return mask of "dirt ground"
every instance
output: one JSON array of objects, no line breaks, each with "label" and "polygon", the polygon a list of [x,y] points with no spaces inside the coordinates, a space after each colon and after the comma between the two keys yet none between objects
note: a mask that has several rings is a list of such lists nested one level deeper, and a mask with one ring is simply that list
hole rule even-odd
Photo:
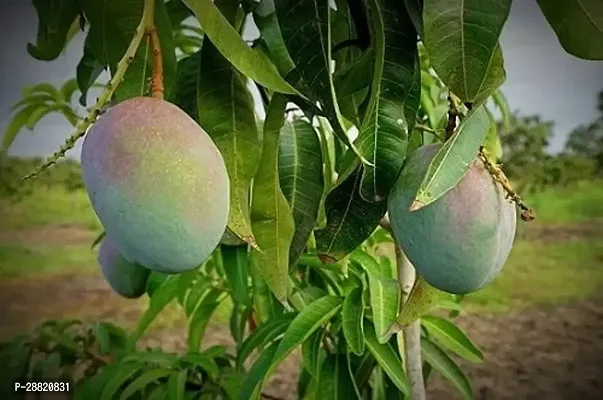
[{"label": "dirt ground", "polygon": [[[603,399],[603,293],[600,298],[563,305],[535,308],[503,314],[482,314],[464,315],[458,318],[459,323],[484,352],[486,361],[479,365],[458,361],[471,380],[476,400],[536,399],[558,400],[573,399]],[[0,336],[4,337],[21,332],[25,327],[39,322],[40,318],[67,318],[76,315],[83,319],[112,320],[120,324],[135,323],[145,302],[123,299],[112,293],[100,276],[83,275],[71,273],[49,277],[21,279],[7,279],[0,281]],[[300,360],[298,353],[294,353],[282,365],[265,387],[264,392],[280,399],[295,399]],[[169,351],[184,350],[186,341],[185,331],[178,327],[149,333],[143,342],[151,346],[161,346]],[[60,235],[55,231],[21,233],[30,241],[54,242],[56,237],[69,236],[72,243],[92,240],[94,236],[71,227],[64,227]],[[428,399],[454,400],[460,397],[450,383],[434,372],[428,382]],[[209,326],[203,347],[215,344],[233,345],[226,327]],[[549,236],[562,240],[560,231],[543,231],[537,233],[539,237]],[[566,232],[571,236],[577,232]]]}]

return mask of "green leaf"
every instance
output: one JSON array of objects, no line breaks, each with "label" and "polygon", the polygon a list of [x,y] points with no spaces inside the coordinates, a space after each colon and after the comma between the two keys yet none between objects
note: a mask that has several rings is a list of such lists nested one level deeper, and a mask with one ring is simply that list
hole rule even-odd
[{"label": "green leaf", "polygon": [[278,169],[279,133],[283,123],[286,100],[283,95],[275,94],[272,98],[267,114],[264,126],[262,158],[259,169],[254,180],[251,210],[251,216],[253,231],[261,251],[255,249],[251,249],[251,256],[254,260],[252,266],[256,268],[276,298],[280,301],[284,301],[289,293],[288,281],[289,259],[289,250],[295,229],[293,217],[287,201],[280,188]]},{"label": "green leaf", "polygon": [[253,14],[254,20],[261,34],[261,39],[268,50],[270,58],[277,68],[281,76],[286,77],[295,66],[285,45],[278,22],[274,5],[274,0],[263,0],[258,5]]},{"label": "green leaf", "polygon": [[77,80],[74,78],[68,80],[62,85],[60,89],[60,93],[62,97],[64,102],[69,103],[71,103],[71,97],[72,99],[74,93],[78,90],[78,87]]},{"label": "green leaf", "polygon": [[203,30],[211,42],[232,65],[243,74],[267,88],[276,92],[291,94],[300,94],[293,87],[282,78],[273,64],[259,52],[250,49],[233,26],[229,24],[227,20],[211,0],[183,0],[184,4],[192,11],[199,22]]},{"label": "green leaf", "polygon": [[148,307],[139,320],[136,327],[128,339],[130,348],[134,347],[136,343],[142,336],[146,330],[157,316],[177,295],[178,284],[178,280],[176,276],[169,276],[153,293]]},{"label": "green leaf", "polygon": [[386,203],[375,204],[366,201],[361,197],[359,192],[361,175],[358,168],[344,181],[333,189],[326,198],[325,209],[327,220],[327,226],[323,229],[315,231],[316,243],[316,248],[322,259],[329,261],[338,261],[350,253],[366,240],[372,234],[387,210]]},{"label": "green leaf", "polygon": [[310,123],[304,120],[298,119],[293,121],[286,121],[280,131],[279,174],[281,189],[291,208],[295,224],[295,230],[289,251],[289,265],[294,265],[305,248],[311,233],[315,227],[318,217],[318,213],[324,188],[323,165],[321,150],[321,144],[317,133]]},{"label": "green leaf", "polygon": [[247,375],[240,386],[238,400],[252,400],[258,398],[261,387],[258,387],[258,383],[263,381],[271,366],[277,350],[281,342],[279,341],[273,343],[266,349],[262,352],[249,371]]},{"label": "green leaf", "polygon": [[249,200],[249,192],[252,180],[256,174],[261,160],[261,148],[259,143],[252,96],[246,86],[245,78],[234,69],[210,41],[206,37],[201,52],[201,62],[197,87],[198,100],[197,105],[199,123],[210,136],[223,156],[230,180],[230,209],[228,226],[231,231],[250,245],[255,246],[256,242],[250,221]]},{"label": "green leaf", "polygon": [[485,148],[494,159],[498,161],[502,158],[502,144],[499,136],[497,130],[497,124],[495,119],[491,112],[486,108],[484,108],[488,115],[489,121],[489,126],[483,145]]},{"label": "green leaf", "polygon": [[557,0],[536,0],[549,24],[554,30],[561,45],[565,51],[579,58],[590,60],[603,60],[603,48],[601,44],[603,41],[603,5],[600,1],[594,0],[568,0],[561,2]]},{"label": "green leaf", "polygon": [[156,381],[166,377],[170,374],[170,370],[163,368],[156,368],[145,372],[139,376],[134,380],[125,388],[120,397],[121,400],[125,400],[133,396],[137,392],[141,391],[149,385]]},{"label": "green leaf", "polygon": [[84,45],[83,54],[76,68],[76,80],[81,94],[78,102],[83,106],[87,106],[87,97],[88,91],[97,80],[105,68],[105,65],[97,60],[93,54],[90,46],[91,46],[87,37]]},{"label": "green leaf", "polygon": [[317,391],[320,395],[320,399],[347,400],[352,399],[354,395],[353,388],[353,382],[348,370],[345,355],[329,355],[324,361],[320,370],[320,375],[318,380]]},{"label": "green leaf", "polygon": [[426,174],[417,192],[415,199],[409,210],[416,211],[436,201],[454,187],[464,176],[477,156],[480,147],[483,143],[489,128],[490,121],[484,107],[480,107],[473,110],[464,118],[457,131],[440,149],[430,164]]},{"label": "green leaf", "polygon": [[230,332],[232,337],[236,343],[240,343],[243,339],[245,332],[248,317],[252,310],[244,308],[237,302],[232,308],[231,314],[229,320],[229,326]]},{"label": "green leaf", "polygon": [[[184,400],[184,396],[186,388],[186,381],[188,373],[188,369],[183,369],[178,371],[172,371],[168,379],[167,388],[169,395],[170,400]],[[163,396],[162,399],[166,399]]]},{"label": "green leaf", "polygon": [[201,64],[201,49],[191,55],[183,58],[178,61],[178,71],[176,87],[174,98],[174,103],[196,121],[199,122],[199,112],[197,103],[198,99],[197,92],[197,87],[200,76],[199,72]]},{"label": "green leaf", "polygon": [[417,34],[403,4],[398,0],[370,0],[369,5],[374,34],[375,61],[370,102],[357,139],[355,143],[360,151],[374,166],[364,166],[360,193],[366,201],[379,202],[385,199],[395,182],[406,156],[409,133],[414,126],[420,102],[421,91],[419,58],[417,48]]},{"label": "green leaf", "polygon": [[472,387],[467,377],[450,356],[449,356],[437,345],[424,337],[421,337],[421,351],[423,359],[446,378],[452,382],[462,395],[464,399],[470,400],[473,399]]},{"label": "green leaf", "polygon": [[138,373],[143,366],[140,364],[122,364],[116,371],[108,381],[100,394],[100,400],[111,400],[115,399],[117,394],[122,386],[136,374]]},{"label": "green leaf", "polygon": [[66,44],[69,30],[79,14],[78,0],[33,0],[33,4],[36,9],[38,19],[37,42],[34,44],[28,42],[27,49],[29,54],[38,60],[49,61],[55,60],[60,54]]},{"label": "green leaf", "polygon": [[2,152],[6,152],[10,147],[13,143],[16,137],[25,125],[33,113],[40,108],[46,107],[41,103],[34,103],[22,109],[16,114],[13,117],[6,128],[2,140]]},{"label": "green leaf", "polygon": [[358,151],[347,135],[341,116],[331,72],[331,37],[330,22],[331,8],[328,1],[302,0],[280,0],[275,3],[276,12],[282,36],[288,51],[296,67],[286,78],[310,98],[314,103],[319,100],[323,103],[323,110],[332,122],[335,135],[359,157],[363,162],[367,162]]},{"label": "green leaf", "polygon": [[495,106],[497,107],[501,114],[504,130],[511,130],[511,121],[512,113],[510,109],[509,105],[504,95],[501,91],[502,90],[498,90],[493,93],[491,97],[493,101]]},{"label": "green leaf", "polygon": [[213,313],[221,302],[219,301],[215,301],[213,296],[207,295],[193,313],[189,323],[188,338],[188,347],[189,351],[198,351],[206,328]]},{"label": "green leaf", "polygon": [[246,393],[254,393],[260,390],[263,383],[285,358],[292,351],[311,336],[320,326],[324,324],[340,310],[342,303],[342,298],[335,296],[326,296],[315,301],[297,315],[287,329],[277,348],[269,368],[266,370],[264,375],[250,378],[251,374],[249,375],[247,380],[255,379],[253,384],[249,384],[250,390]]},{"label": "green leaf", "polygon": [[424,35],[423,40],[433,68],[446,85],[465,102],[473,103],[474,107],[478,106],[505,81],[506,75],[503,65],[503,56],[498,41],[500,34],[510,12],[511,0],[425,0],[423,8]]},{"label": "green leaf", "polygon": [[477,363],[483,362],[484,358],[482,353],[477,347],[466,335],[460,328],[450,321],[435,316],[427,315],[422,317],[421,323],[427,330],[429,334],[444,346],[470,362]]},{"label": "green leaf", "polygon": [[326,354],[323,348],[322,349],[323,343],[324,331],[319,330],[311,335],[309,339],[303,342],[302,347],[302,362],[304,367],[314,379],[318,379],[320,374],[320,369]]},{"label": "green leaf", "polygon": [[391,336],[391,327],[395,323],[399,308],[400,302],[400,287],[397,280],[393,279],[393,272],[389,265],[383,263],[379,263],[374,257],[358,248],[351,256],[351,259],[356,262],[367,272],[369,280],[369,287],[371,307],[373,315],[373,321],[379,343],[386,343]]},{"label": "green leaf", "polygon": [[342,310],[342,322],[343,332],[348,345],[351,351],[357,355],[361,356],[364,351],[364,330],[363,326],[364,312],[364,306],[362,300],[362,288],[358,288],[351,291],[349,295],[344,299]]},{"label": "green leaf", "polygon": [[297,314],[298,313],[287,313],[273,317],[256,328],[237,348],[236,362],[237,366],[242,366],[245,361],[252,352],[257,348],[262,348],[265,346],[277,337],[284,333]]},{"label": "green leaf", "polygon": [[386,373],[399,390],[408,396],[409,392],[409,385],[408,380],[402,366],[401,360],[397,356],[396,352],[389,343],[379,343],[375,334],[375,329],[369,321],[366,321],[365,340],[366,345],[370,352],[374,357],[377,362]]},{"label": "green leaf", "polygon": [[251,302],[249,292],[249,269],[248,250],[247,246],[231,246],[221,245],[221,253],[225,275],[229,286],[232,291],[232,296],[235,301],[247,306],[251,306]]},{"label": "green leaf", "polygon": [[402,307],[396,321],[399,329],[403,328],[431,311],[441,300],[446,294],[430,285],[421,277],[418,277],[414,285],[408,298]]},{"label": "green leaf", "polygon": [[209,374],[212,378],[216,378],[220,373],[219,367],[215,361],[212,357],[206,354],[200,353],[189,353],[183,356],[182,356],[180,360],[185,363],[200,367],[203,370]]}]

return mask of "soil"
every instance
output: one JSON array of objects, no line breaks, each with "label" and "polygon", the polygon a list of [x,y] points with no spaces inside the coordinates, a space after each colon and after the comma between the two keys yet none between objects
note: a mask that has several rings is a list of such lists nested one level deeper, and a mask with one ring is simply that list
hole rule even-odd
[{"label": "soil", "polygon": [[[461,367],[468,375],[472,383],[476,400],[532,399],[561,400],[577,398],[582,399],[603,399],[603,297],[569,304],[514,311],[506,314],[483,314],[463,315],[457,319],[458,323],[481,348],[485,356],[485,362],[477,365],[458,360]],[[12,335],[46,318],[67,318],[76,315],[83,319],[112,320],[122,324],[131,324],[137,320],[144,302],[123,299],[112,293],[100,276],[62,274],[42,278],[14,279],[0,281],[0,336]],[[264,387],[264,392],[280,399],[295,399],[300,359],[299,353],[294,353],[287,359]],[[185,349],[186,333],[182,328],[172,328],[168,330],[149,332],[143,343],[150,346],[160,346],[169,351],[179,351]],[[453,400],[461,398],[451,384],[434,372],[428,382],[427,399]],[[218,344],[233,346],[228,329],[221,326],[209,326],[203,347]],[[93,239],[94,235],[74,233],[69,226],[70,238],[76,242]],[[45,236],[47,242],[57,235],[56,231],[28,235],[28,239]],[[541,234],[560,238],[559,232]]]}]

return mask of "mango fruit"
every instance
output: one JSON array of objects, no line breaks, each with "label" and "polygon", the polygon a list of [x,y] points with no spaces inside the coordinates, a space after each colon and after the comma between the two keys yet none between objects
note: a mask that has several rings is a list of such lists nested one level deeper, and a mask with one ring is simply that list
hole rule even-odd
[{"label": "mango fruit", "polygon": [[147,97],[130,98],[103,113],[86,134],[81,153],[83,180],[93,208],[108,235],[112,238],[120,254],[127,260],[155,271],[173,274],[196,268],[206,260],[217,246],[225,231],[229,212],[229,180],[223,157],[208,134],[180,108],[163,100]]},{"label": "mango fruit", "polygon": [[97,259],[104,277],[107,282],[114,291],[123,297],[131,299],[141,297],[145,292],[148,277],[151,271],[137,264],[127,261],[118,251],[112,239],[106,236],[100,245]]},{"label": "mango fruit", "polygon": [[430,144],[417,149],[406,162],[388,198],[388,211],[392,229],[403,251],[425,281],[437,289],[454,294],[465,294],[479,290],[492,281],[501,271],[510,253],[515,236],[517,215],[514,204],[505,198],[504,188],[492,178],[481,159],[476,158],[460,182],[436,201],[416,211],[409,211],[410,206],[433,158],[442,144]]}]

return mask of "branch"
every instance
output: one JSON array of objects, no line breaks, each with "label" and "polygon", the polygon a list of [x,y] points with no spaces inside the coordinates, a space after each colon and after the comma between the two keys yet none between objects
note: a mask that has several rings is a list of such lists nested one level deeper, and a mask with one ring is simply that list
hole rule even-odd
[{"label": "branch", "polygon": [[153,73],[151,83],[151,94],[153,98],[163,99],[164,94],[162,54],[160,42],[154,22],[154,10],[155,0],[145,0],[145,15],[143,18],[145,29],[145,34],[149,37],[151,46],[153,53]]},{"label": "branch", "polygon": [[445,139],[446,141],[451,138],[454,133],[456,126],[457,116],[461,115],[460,114],[459,109],[459,104],[456,97],[451,94],[447,97],[450,105],[447,124],[445,128]]},{"label": "branch", "polygon": [[437,131],[425,125],[421,124],[415,124],[414,128],[422,131],[427,132],[433,135],[441,141],[443,142],[446,140],[440,136],[437,132]]},{"label": "branch", "polygon": [[134,59],[143,37],[145,36],[145,21],[147,20],[149,12],[154,12],[148,8],[154,8],[154,1],[146,0],[142,19],[125,53],[117,65],[115,73],[98,98],[96,103],[90,111],[88,116],[76,125],[76,131],[61,145],[60,149],[51,156],[41,165],[28,175],[21,179],[26,180],[35,177],[48,168],[53,165],[69,151],[74,147],[78,140],[84,136],[88,129],[97,119],[106,105],[110,102],[116,89],[123,79],[126,72],[129,66]]}]

